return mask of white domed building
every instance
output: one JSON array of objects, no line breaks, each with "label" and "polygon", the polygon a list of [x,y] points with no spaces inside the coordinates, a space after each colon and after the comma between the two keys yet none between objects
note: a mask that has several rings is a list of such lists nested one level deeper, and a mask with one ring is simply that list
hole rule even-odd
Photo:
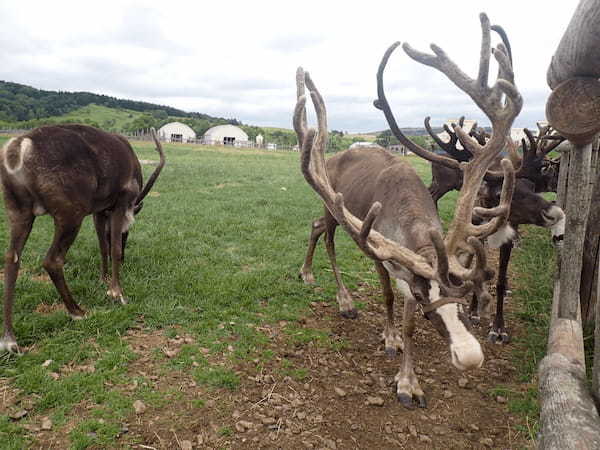
[{"label": "white domed building", "polygon": [[240,127],[228,124],[226,125],[221,125],[215,126],[206,131],[202,139],[203,143],[210,145],[221,145],[244,146],[250,145],[248,136]]},{"label": "white domed building", "polygon": [[196,134],[192,128],[185,124],[178,122],[171,122],[161,127],[158,131],[158,136],[163,140],[167,142],[185,142],[194,141],[196,138]]}]

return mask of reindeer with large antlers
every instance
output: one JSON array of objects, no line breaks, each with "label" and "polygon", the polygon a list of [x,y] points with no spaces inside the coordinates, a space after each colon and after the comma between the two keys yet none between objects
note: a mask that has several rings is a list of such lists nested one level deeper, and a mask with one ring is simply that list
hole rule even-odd
[{"label": "reindeer with large antlers", "polygon": [[[387,310],[387,319],[383,333],[386,353],[395,355],[397,346],[403,342],[404,348],[403,364],[395,378],[397,399],[410,408],[415,399],[419,406],[425,407],[425,397],[413,370],[413,352],[414,315],[418,304],[441,335],[449,341],[452,364],[462,370],[481,367],[484,357],[480,345],[468,328],[468,319],[463,310],[464,296],[471,292],[483,294],[484,283],[491,275],[480,239],[495,232],[506,223],[514,180],[511,163],[507,160],[502,162],[505,178],[500,205],[492,209],[476,208],[478,214],[491,220],[479,227],[471,223],[477,192],[488,167],[502,148],[513,121],[521,108],[522,100],[513,83],[512,68],[503,46],[499,46],[494,53],[500,65],[499,78],[493,88],[487,87],[490,53],[490,25],[486,15],[481,14],[482,42],[479,75],[476,80],[469,79],[437,46],[432,46],[435,56],[417,52],[405,44],[404,49],[413,59],[436,68],[472,97],[490,118],[494,128],[491,138],[483,147],[463,134],[462,138],[475,157],[460,167],[455,160],[444,158],[445,164],[464,170],[463,185],[457,204],[456,214],[445,239],[436,209],[424,184],[409,165],[383,150],[363,149],[349,150],[336,155],[325,162],[324,153],[327,137],[327,119],[324,102],[308,74],[298,71],[298,100],[294,115],[294,127],[302,147],[301,166],[305,178],[325,203],[325,217],[313,223],[308,253],[301,274],[306,282],[312,281],[312,254],[319,235],[326,231],[326,245],[338,286],[338,301],[342,315],[356,317],[351,296],[344,286],[336,264],[333,241],[336,225],[341,225],[366,255],[373,259],[382,284]],[[394,134],[412,151],[430,155],[428,151],[416,146],[400,132],[384,94],[383,72],[396,43],[385,53],[378,72],[378,99],[375,106],[383,110]],[[393,322],[394,296],[389,279],[394,278],[405,297],[401,340]],[[304,82],[310,93],[317,114],[318,132],[306,128]]]},{"label": "reindeer with large antlers", "polygon": [[15,286],[21,261],[22,251],[32,228],[36,216],[48,214],[54,219],[55,229],[53,242],[45,257],[43,264],[73,319],[82,319],[85,313],[74,300],[65,280],[63,270],[66,254],[76,237],[85,216],[92,214],[99,242],[102,279],[108,280],[108,259],[112,264],[112,273],[107,294],[115,300],[126,303],[120,283],[119,269],[122,262],[129,228],[165,163],[162,147],[153,129],[152,134],[161,161],[144,186],[141,166],[129,142],[122,136],[83,125],[59,125],[41,127],[7,142],[0,152],[0,173],[10,233],[9,245],[5,254],[4,277],[4,334],[0,341],[0,351],[18,352],[19,348],[13,331],[12,316]]},{"label": "reindeer with large antlers", "polygon": [[[550,127],[543,127],[538,124],[539,132],[536,137],[528,128],[524,130],[527,140],[522,140],[523,156],[517,155],[515,143],[508,141],[509,156],[516,168],[516,182],[507,225],[488,238],[488,243],[491,247],[500,248],[498,275],[496,286],[496,313],[487,338],[492,342],[509,343],[510,337],[505,325],[503,310],[504,300],[507,290],[507,272],[511,254],[519,225],[531,224],[550,229],[554,243],[563,239],[565,218],[563,210],[537,193],[557,190],[558,164],[548,159],[547,155],[565,139],[555,134]],[[436,204],[443,195],[454,189],[459,190],[462,183],[462,172],[432,161],[432,181],[429,190]],[[497,170],[500,163],[499,156],[484,178],[484,182],[479,193],[478,203],[489,208],[498,204],[503,175]],[[436,143],[450,156],[459,162],[469,161],[473,156],[468,150],[458,148],[459,139],[457,134],[446,126],[444,128],[450,139],[446,142],[441,140],[431,129],[428,116],[425,120],[425,127]],[[477,127],[475,123],[468,133],[485,144],[486,135],[480,131],[474,132]],[[458,126],[462,128],[464,118],[460,118]],[[472,318],[479,320],[478,313],[474,313]]]}]

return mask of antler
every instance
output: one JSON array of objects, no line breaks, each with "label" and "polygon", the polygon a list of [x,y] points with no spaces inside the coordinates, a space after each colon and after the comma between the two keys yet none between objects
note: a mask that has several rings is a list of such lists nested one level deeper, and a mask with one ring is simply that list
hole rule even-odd
[{"label": "antler", "polygon": [[526,178],[534,182],[536,186],[536,192],[545,191],[546,189],[543,171],[544,166],[550,164],[550,160],[547,158],[547,154],[553,150],[565,140],[565,138],[555,133],[550,126],[542,126],[538,123],[539,134],[536,137],[529,129],[525,128],[524,132],[527,138],[521,140],[523,152],[522,156],[514,167],[518,167],[516,174],[516,178]]},{"label": "antler", "polygon": [[[444,123],[443,127],[450,139],[448,142],[442,141],[437,134],[434,133],[430,125],[430,117],[425,117],[424,123],[426,130],[440,148],[453,158],[459,162],[468,162],[472,156],[471,152],[465,149],[459,149],[457,146],[459,139],[456,133],[454,132]],[[464,116],[460,116],[458,123],[458,126],[462,128],[464,124]],[[457,124],[452,123],[453,129]]]},{"label": "antler", "polygon": [[[377,76],[378,86],[378,98],[375,102],[375,106],[382,109],[395,136],[414,153],[427,159],[454,168],[460,168],[463,172],[463,185],[457,202],[455,215],[445,240],[445,246],[449,256],[451,273],[465,279],[473,275],[473,270],[468,272],[459,262],[458,257],[463,253],[474,254],[473,237],[483,238],[497,231],[507,221],[514,185],[514,171],[509,160],[502,160],[504,180],[499,206],[487,210],[480,208],[475,209],[478,215],[490,218],[489,222],[477,226],[472,224],[473,211],[478,189],[485,174],[504,146],[512,124],[522,107],[522,99],[514,83],[514,74],[505,46],[499,43],[495,50],[490,51],[490,24],[486,14],[481,14],[482,38],[479,71],[476,79],[470,79],[437,45],[431,45],[434,55],[418,52],[405,43],[402,47],[410,57],[423,64],[436,68],[443,73],[462,90],[469,95],[490,120],[492,124],[492,136],[483,146],[460,127],[455,126],[454,130],[464,148],[473,154],[473,158],[467,163],[461,163],[440,155],[435,155],[413,143],[403,135],[396,122],[385,96],[383,84],[383,73],[390,55],[400,43],[395,43],[387,50],[382,59]],[[499,70],[496,82],[492,87],[488,86],[490,52],[494,55],[499,65]]]},{"label": "antler", "polygon": [[[381,233],[372,228],[382,207],[381,203],[374,202],[364,220],[360,220],[345,207],[343,195],[334,191],[328,177],[324,156],[327,137],[327,119],[324,101],[309,75],[299,69],[297,73],[303,73],[306,86],[309,90],[317,114],[318,131],[306,128],[305,111],[306,98],[303,87],[298,87],[299,96],[295,109],[293,123],[297,135],[302,144],[301,163],[302,173],[309,184],[322,198],[327,208],[336,220],[368,256],[379,261],[393,260],[417,275],[432,280],[436,280],[449,292],[458,294],[473,289],[471,283],[465,283],[461,286],[453,286],[449,279],[449,266],[448,259],[442,238],[438,231],[432,228],[429,232],[437,257],[437,267],[432,266],[424,257],[401,245],[384,237]],[[483,266],[477,257],[475,267],[480,271]],[[297,83],[302,83],[301,77],[297,77]]]},{"label": "antler", "polygon": [[147,181],[145,185],[140,193],[137,198],[135,204],[135,208],[136,212],[140,210],[142,206],[142,202],[145,197],[149,192],[153,186],[163,168],[165,164],[165,157],[162,146],[154,128],[151,128],[151,134],[155,144],[160,159],[158,165]]}]

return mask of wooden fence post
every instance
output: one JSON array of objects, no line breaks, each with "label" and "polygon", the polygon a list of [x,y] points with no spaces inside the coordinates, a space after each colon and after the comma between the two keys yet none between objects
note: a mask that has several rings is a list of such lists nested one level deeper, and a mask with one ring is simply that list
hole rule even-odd
[{"label": "wooden fence post", "polygon": [[[559,183],[563,193],[566,185],[566,196],[559,195],[559,205],[564,199],[566,218],[565,237],[559,263],[559,281],[555,279],[555,291],[547,354],[539,366],[539,380],[541,411],[539,449],[600,449],[600,418],[586,380],[582,327],[580,320],[580,287],[584,248],[584,236],[591,195],[592,141],[600,130],[600,36],[600,0],[581,0],[554,55],[547,74],[548,83],[553,90],[546,107],[547,118],[551,125],[574,145],[570,152],[568,169],[561,167]],[[568,180],[564,180],[564,172],[568,172]]]}]

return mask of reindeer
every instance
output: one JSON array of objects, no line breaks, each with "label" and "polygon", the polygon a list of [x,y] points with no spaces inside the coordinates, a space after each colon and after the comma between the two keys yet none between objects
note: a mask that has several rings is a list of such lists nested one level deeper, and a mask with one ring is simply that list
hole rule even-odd
[{"label": "reindeer", "polygon": [[122,136],[83,125],[58,125],[37,128],[22,136],[9,140],[2,149],[0,155],[0,173],[10,234],[9,246],[5,254],[4,277],[4,334],[0,341],[0,351],[19,352],[12,324],[12,314],[15,286],[21,261],[21,254],[36,217],[48,214],[54,219],[55,229],[53,241],[42,264],[62,298],[70,316],[75,320],[84,318],[85,313],[74,300],[65,280],[63,270],[66,254],[76,237],[85,216],[92,214],[100,247],[102,279],[107,280],[109,253],[112,266],[112,274],[107,295],[122,303],[126,303],[120,283],[119,268],[122,262],[129,228],[143,205],[143,200],[155,182],[165,163],[164,153],[154,130],[151,133],[161,160],[144,187],[140,164],[129,142]]},{"label": "reindeer", "polygon": [[[484,357],[480,344],[470,332],[468,318],[463,310],[464,296],[471,292],[483,295],[484,282],[492,277],[480,239],[497,231],[507,220],[514,181],[514,173],[510,161],[504,159],[502,166],[505,176],[500,205],[492,209],[476,208],[478,214],[491,220],[479,226],[471,224],[475,199],[483,177],[491,163],[503,147],[513,121],[521,109],[522,99],[514,85],[512,68],[502,44],[493,52],[500,67],[497,83],[491,88],[487,86],[490,52],[490,24],[486,15],[481,13],[482,41],[479,75],[476,80],[470,79],[436,46],[432,46],[435,56],[417,52],[405,43],[403,49],[413,59],[436,68],[474,99],[491,120],[494,130],[491,139],[483,146],[468,140],[469,148],[476,156],[462,167],[454,160],[445,157],[446,164],[464,170],[464,181],[457,204],[456,213],[446,238],[442,239],[442,226],[432,199],[416,172],[406,163],[382,149],[358,149],[342,152],[325,161],[324,154],[327,138],[327,119],[324,101],[308,74],[299,69],[297,76],[298,99],[294,115],[294,127],[302,148],[301,161],[302,172],[308,183],[321,197],[325,206],[325,216],[313,223],[307,256],[301,272],[305,281],[314,281],[311,265],[313,251],[320,234],[326,231],[326,245],[338,287],[337,297],[341,314],[347,317],[357,317],[351,296],[343,284],[335,259],[334,235],[337,224],[341,225],[366,255],[373,259],[382,285],[387,311],[387,318],[383,333],[386,353],[393,358],[398,347],[404,346],[403,365],[395,377],[397,398],[405,407],[412,407],[414,399],[421,408],[426,406],[425,397],[413,369],[413,353],[414,315],[418,304],[440,334],[449,341],[452,364],[460,370],[481,367]],[[395,135],[412,151],[431,153],[408,140],[399,129],[384,94],[383,73],[390,55],[400,43],[395,43],[386,52],[378,69],[378,98],[374,104],[383,111]],[[390,281],[393,277],[405,298],[401,339],[393,323],[394,296]],[[309,89],[317,115],[318,131],[306,127],[304,85]]]},{"label": "reindeer", "polygon": [[[512,140],[507,147],[513,164],[517,167],[515,189],[511,204],[510,213],[507,226],[488,238],[488,243],[491,247],[500,248],[500,254],[496,292],[496,313],[487,337],[490,342],[508,343],[511,337],[506,329],[503,314],[504,298],[507,292],[507,271],[512,250],[517,237],[519,225],[531,224],[550,229],[553,242],[560,242],[564,236],[565,215],[561,208],[543,198],[538,192],[556,191],[558,172],[557,163],[547,158],[548,153],[562,143],[564,138],[553,133],[552,127],[543,127],[538,124],[539,131],[537,137],[528,129],[524,130],[527,140],[522,140],[523,156],[519,156]],[[432,181],[429,190],[436,204],[444,194],[453,189],[459,190],[462,182],[461,172],[438,163],[432,162]],[[491,169],[486,175],[479,193],[478,203],[488,208],[493,207],[498,203],[501,188],[502,176],[497,169],[500,161],[498,157]],[[428,116],[425,120],[425,127],[436,143],[450,156],[459,162],[469,161],[473,155],[468,150],[458,148],[459,136],[445,125],[444,128],[450,138],[448,142],[443,141],[431,130]],[[480,142],[485,142],[486,136],[482,130],[474,131],[477,127],[475,123],[469,133]],[[479,314],[473,312],[472,320],[479,321]],[[462,116],[457,125],[462,128],[464,119]],[[476,298],[471,309],[476,310]]]}]

